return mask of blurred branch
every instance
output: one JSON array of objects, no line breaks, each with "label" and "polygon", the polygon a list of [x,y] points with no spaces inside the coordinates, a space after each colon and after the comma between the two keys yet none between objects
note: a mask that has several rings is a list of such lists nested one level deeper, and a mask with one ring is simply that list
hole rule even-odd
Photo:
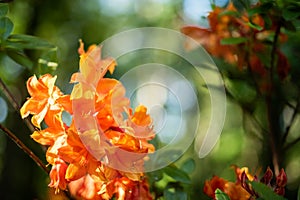
[{"label": "blurred branch", "polygon": [[[12,94],[6,86],[4,82],[3,82],[1,78],[0,79],[0,84],[1,92],[2,90],[5,96],[6,96],[8,100],[16,111],[19,113],[20,113],[20,105],[19,107],[18,103]],[[31,132],[37,131],[38,129],[30,122],[29,118],[26,118],[24,119],[25,123]]]},{"label": "blurred branch", "polygon": [[48,175],[50,171],[42,161],[26,146],[19,138],[8,129],[1,124],[0,123],[0,128],[14,143],[18,145],[20,149],[21,149],[34,160],[35,163],[40,167],[41,167]]},{"label": "blurred branch", "polygon": [[270,145],[272,153],[272,158],[274,170],[276,177],[279,173],[280,165],[280,156],[281,146],[279,146],[280,142],[277,141],[280,140],[280,139],[276,133],[278,131],[276,127],[276,123],[277,118],[274,120],[273,118],[277,115],[273,113],[275,108],[273,105],[274,81],[274,73],[276,57],[277,46],[278,38],[280,33],[281,27],[281,23],[279,19],[279,22],[276,28],[272,45],[271,55],[270,66],[270,72],[269,76],[270,80],[270,88],[269,92],[266,97],[267,111],[267,115],[269,127],[270,141]]},{"label": "blurred branch", "polygon": [[290,148],[296,144],[300,141],[300,137],[297,138],[297,139],[290,143],[284,146],[283,150],[286,151]]},{"label": "blurred branch", "polygon": [[298,96],[297,101],[297,103],[295,107],[293,107],[294,109],[294,111],[290,122],[288,126],[285,131],[282,141],[282,145],[283,144],[285,143],[288,136],[290,132],[290,130],[292,126],[293,125],[297,115],[299,109],[300,103],[299,99],[300,97],[300,96]]}]

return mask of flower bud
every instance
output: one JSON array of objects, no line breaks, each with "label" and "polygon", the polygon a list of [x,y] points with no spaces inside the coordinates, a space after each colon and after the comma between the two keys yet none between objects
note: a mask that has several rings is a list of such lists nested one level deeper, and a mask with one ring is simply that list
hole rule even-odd
[{"label": "flower bud", "polygon": [[287,177],[285,172],[284,169],[281,169],[281,170],[279,174],[276,178],[276,186],[279,187],[285,187],[287,183]]},{"label": "flower bud", "polygon": [[272,170],[268,167],[263,177],[261,178],[260,182],[267,185],[270,185],[271,179],[272,181],[273,174]]}]

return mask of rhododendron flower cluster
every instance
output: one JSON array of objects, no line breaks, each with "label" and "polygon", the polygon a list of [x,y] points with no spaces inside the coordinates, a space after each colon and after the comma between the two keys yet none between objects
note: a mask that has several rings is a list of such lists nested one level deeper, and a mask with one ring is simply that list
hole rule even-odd
[{"label": "rhododendron flower cluster", "polygon": [[[125,88],[118,80],[103,77],[107,71],[113,73],[116,63],[112,58],[101,59],[101,46],[91,45],[86,53],[82,42],[80,42],[79,52],[80,56],[80,71],[72,75],[71,82],[75,84],[72,93],[65,96],[55,84],[57,77],[47,74],[40,77],[32,76],[27,82],[27,88],[31,97],[25,102],[20,111],[23,118],[32,115],[31,122],[38,129],[30,136],[37,142],[48,147],[45,158],[52,167],[49,175],[51,180],[49,186],[55,188],[57,192],[68,189],[72,195],[84,199],[110,199],[114,197],[118,199],[152,199],[147,181],[143,173],[144,160],[147,159],[147,154],[155,150],[154,146],[147,142],[154,137],[151,118],[147,113],[147,108],[140,104],[134,111],[129,107],[130,101],[125,96]],[[62,115],[64,111],[72,117],[72,122],[68,124],[64,121]],[[126,152],[138,153],[137,156],[126,156]]]},{"label": "rhododendron flower cluster", "polygon": [[287,183],[287,176],[282,168],[280,172],[276,177],[275,183],[273,183],[273,174],[272,169],[268,168],[263,176],[259,179],[256,175],[252,175],[247,167],[240,168],[235,166],[233,166],[236,176],[236,182],[231,182],[217,176],[213,176],[212,180],[206,180],[204,187],[204,193],[211,197],[215,199],[215,193],[216,189],[219,189],[228,195],[231,200],[243,200],[254,199],[259,198],[259,194],[253,189],[250,183],[253,182],[259,182],[264,184],[271,188],[276,194],[284,196],[285,192],[285,187]]},{"label": "rhododendron flower cluster", "polygon": [[[197,26],[186,26],[181,29],[181,32],[191,37],[200,43],[211,54],[216,57],[223,59],[231,64],[237,65],[240,70],[246,69],[251,70],[256,74],[265,77],[268,73],[270,66],[268,66],[268,61],[263,59],[263,58],[270,49],[269,43],[273,40],[272,37],[278,26],[278,21],[273,20],[277,18],[269,17],[266,13],[260,14],[262,13],[242,11],[237,10],[231,1],[226,8],[215,6],[214,8],[209,14],[207,18],[209,23],[210,28],[206,28]],[[285,55],[279,50],[279,49],[274,53],[278,57],[276,65],[278,76],[282,79],[286,78],[290,69],[290,66]],[[281,32],[279,35],[279,42],[283,42],[287,40],[287,36]],[[259,8],[260,4],[256,3],[251,9]],[[273,19],[270,25],[265,21]]]}]

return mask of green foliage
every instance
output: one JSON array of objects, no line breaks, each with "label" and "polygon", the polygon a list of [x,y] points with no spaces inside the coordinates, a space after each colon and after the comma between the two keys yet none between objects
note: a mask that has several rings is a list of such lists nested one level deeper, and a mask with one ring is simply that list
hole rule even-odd
[{"label": "green foliage", "polygon": [[196,165],[194,159],[192,158],[190,158],[186,160],[180,167],[181,170],[188,174],[192,173],[195,169]]},{"label": "green foliage", "polygon": [[248,104],[255,100],[257,93],[257,92],[253,86],[252,86],[248,83],[242,80],[228,79],[227,77],[225,80],[225,85],[228,91],[232,96],[232,97],[240,103],[244,105],[244,104]]},{"label": "green foliage", "polygon": [[259,182],[253,181],[254,182],[250,182],[250,183],[253,188],[255,192],[257,192],[260,198],[258,199],[271,200],[287,200],[281,196],[277,195],[271,188],[264,184]]},{"label": "green foliage", "polygon": [[165,173],[169,176],[171,177],[176,181],[187,184],[191,184],[191,181],[188,175],[188,174],[183,171],[179,169],[175,166],[173,165],[169,165],[171,166],[168,166],[163,169],[164,173]]},{"label": "green foliage", "polygon": [[244,37],[234,37],[230,38],[225,38],[221,40],[221,44],[224,45],[232,45],[239,44],[247,42],[248,39]]},{"label": "green foliage", "polygon": [[230,200],[230,199],[227,194],[220,190],[221,189],[217,189],[216,188],[215,193],[216,200]]},{"label": "green foliage", "polygon": [[194,162],[192,159],[188,159],[182,164],[180,168],[179,168],[173,164],[165,167],[159,170],[147,173],[148,178],[151,185],[152,185],[152,189],[155,193],[157,199],[158,198],[168,200],[179,199],[177,200],[186,199],[190,199],[190,191],[192,183],[190,178],[188,174],[191,173],[194,168]]},{"label": "green foliage", "polygon": [[[29,35],[21,34],[12,34],[13,29],[14,25],[12,21],[6,16],[8,13],[8,4],[0,4],[0,51],[4,53],[16,62],[21,65],[25,67],[33,73],[41,74],[44,73],[50,73],[57,68],[56,51],[56,47],[45,40],[38,37]],[[41,60],[38,65],[36,59],[29,57],[26,52],[28,50],[36,50],[45,52],[41,58]],[[40,66],[37,68],[33,66],[35,66]]]}]

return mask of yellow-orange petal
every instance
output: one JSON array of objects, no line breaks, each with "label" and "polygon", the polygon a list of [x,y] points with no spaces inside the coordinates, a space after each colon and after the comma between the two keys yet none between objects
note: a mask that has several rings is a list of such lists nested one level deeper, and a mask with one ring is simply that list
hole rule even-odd
[{"label": "yellow-orange petal", "polygon": [[69,181],[73,181],[78,179],[86,175],[86,171],[87,173],[85,166],[80,165],[76,163],[70,163],[66,171],[65,178],[65,179]]},{"label": "yellow-orange petal", "polygon": [[33,125],[39,128],[40,128],[40,125],[43,120],[45,117],[47,113],[49,106],[47,103],[44,108],[40,111],[42,112],[37,113],[37,114],[32,116],[31,121]]},{"label": "yellow-orange petal", "polygon": [[24,103],[20,110],[20,113],[22,118],[26,118],[29,114],[37,114],[41,112],[45,107],[47,103],[47,100],[41,100],[39,101],[32,98],[30,98]]},{"label": "yellow-orange petal", "polygon": [[150,125],[152,121],[150,115],[147,114],[147,108],[145,106],[141,105],[139,105],[135,110],[135,112],[132,118],[132,123],[133,121],[136,125],[141,126],[146,126]]}]

